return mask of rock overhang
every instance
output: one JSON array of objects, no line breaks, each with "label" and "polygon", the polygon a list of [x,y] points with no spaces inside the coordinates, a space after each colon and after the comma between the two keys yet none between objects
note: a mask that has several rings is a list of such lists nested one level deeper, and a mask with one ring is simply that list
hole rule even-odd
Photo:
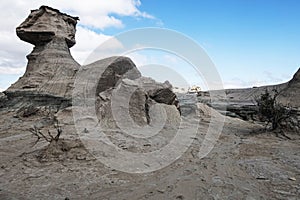
[{"label": "rock overhang", "polygon": [[17,36],[22,40],[26,42],[30,43],[36,46],[40,45],[44,45],[44,44],[49,42],[55,37],[64,38],[69,48],[75,45],[76,41],[75,42],[76,25],[79,18],[75,17],[62,13],[58,10],[47,6],[42,6],[38,9],[31,11],[30,15],[26,18],[24,22],[19,25],[16,29]]}]

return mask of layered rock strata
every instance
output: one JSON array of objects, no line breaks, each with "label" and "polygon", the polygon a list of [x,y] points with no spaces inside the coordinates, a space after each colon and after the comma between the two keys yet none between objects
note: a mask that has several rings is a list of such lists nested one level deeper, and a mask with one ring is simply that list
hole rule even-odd
[{"label": "layered rock strata", "polygon": [[69,50],[75,43],[76,24],[79,17],[72,17],[57,10],[46,6],[41,6],[39,9],[31,11],[31,13],[21,25],[16,28],[16,32],[19,38],[34,45],[33,51],[27,56],[28,62],[25,74],[15,83],[8,88],[5,92],[9,100],[15,100],[18,98],[28,98],[32,100],[45,101],[48,97],[66,100],[71,98],[74,79],[76,73],[80,66],[72,57]]}]

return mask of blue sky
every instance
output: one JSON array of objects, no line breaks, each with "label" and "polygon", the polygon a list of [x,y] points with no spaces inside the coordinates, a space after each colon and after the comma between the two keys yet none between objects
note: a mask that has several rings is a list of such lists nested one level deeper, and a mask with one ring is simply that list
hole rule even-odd
[{"label": "blue sky", "polygon": [[[216,66],[226,88],[248,87],[279,83],[288,81],[300,66],[300,1],[296,0],[223,0],[184,0],[163,1],[155,0],[124,0],[100,1],[90,0],[82,1],[76,0],[71,4],[66,0],[44,0],[25,4],[20,0],[11,0],[14,2],[4,3],[0,6],[3,11],[0,15],[5,15],[8,20],[1,22],[0,37],[1,50],[0,55],[0,89],[5,89],[24,73],[26,64],[25,56],[31,51],[32,46],[21,41],[15,36],[15,27],[27,17],[30,9],[35,9],[44,4],[52,6],[62,11],[79,16],[81,20],[78,25],[77,44],[71,50],[75,59],[82,63],[89,50],[95,48],[98,43],[116,34],[136,28],[151,27],[161,27],[175,30],[190,37],[203,47]],[[92,19],[96,22],[92,25],[87,19]],[[104,18],[108,20],[104,23]],[[5,38],[8,34],[10,38]],[[197,84],[197,79],[193,83]]]},{"label": "blue sky", "polygon": [[[147,0],[142,3],[141,9],[160,19],[164,23],[163,27],[173,29],[181,32],[189,36],[198,42],[206,51],[216,65],[224,82],[227,83],[227,87],[250,87],[256,84],[260,85],[278,83],[286,81],[296,72],[300,65],[300,1],[294,0],[281,1],[275,0],[240,0],[214,1],[216,0],[204,1],[189,0],[183,1],[172,1],[171,5],[169,1]],[[128,28],[134,28],[136,24],[133,20],[128,20]],[[138,24],[139,27],[145,26],[152,26],[151,21],[144,24]]]}]

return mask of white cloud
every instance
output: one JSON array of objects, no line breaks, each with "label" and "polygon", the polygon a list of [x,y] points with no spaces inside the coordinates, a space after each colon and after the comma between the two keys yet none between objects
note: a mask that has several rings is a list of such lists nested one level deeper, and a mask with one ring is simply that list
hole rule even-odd
[{"label": "white cloud", "polygon": [[178,64],[179,62],[178,58],[176,56],[172,55],[164,55],[164,57],[163,57],[167,63],[174,64]]},{"label": "white cloud", "polygon": [[163,82],[167,80],[175,87],[183,88],[187,89],[193,85],[201,86],[201,88],[206,88],[204,81],[195,70],[191,65],[184,60],[177,56],[169,52],[164,51],[157,49],[153,49],[149,50],[138,50],[130,53],[125,56],[130,57],[137,66],[143,76],[150,77],[156,80],[156,81]]},{"label": "white cloud", "polygon": [[47,0],[33,1],[13,0],[9,0],[11,1],[2,2],[0,6],[1,10],[0,16],[5,20],[1,20],[1,28],[4,27],[5,29],[9,27],[14,29],[18,24],[22,22],[22,19],[30,13],[30,10],[39,8],[42,5],[47,5],[58,9],[69,14],[80,17],[80,21],[79,23],[92,28],[103,29],[109,27],[118,27],[123,26],[122,22],[121,17],[125,16],[129,16],[139,18],[147,18],[154,19],[154,17],[149,14],[141,11],[137,8],[142,4],[139,0],[86,0],[74,0],[71,2],[68,0]]},{"label": "white cloud", "polygon": [[89,30],[79,26],[78,28],[77,26],[76,39],[76,45],[70,49],[73,56],[76,60],[78,62],[81,64],[83,64],[87,58],[97,46],[110,38],[111,36],[106,35],[102,34],[99,34],[91,30]]},{"label": "white cloud", "polygon": [[251,78],[243,79],[236,77],[229,80],[224,80],[224,88],[228,89],[237,88],[245,88],[258,87],[268,85],[274,85],[286,82],[288,81],[290,77],[286,76],[283,74],[281,74],[275,75],[274,72],[268,71],[264,71],[256,78]]},{"label": "white cloud", "polygon": [[123,44],[115,38],[104,34],[100,34],[90,30],[84,28],[80,26],[77,28],[76,39],[77,42],[75,46],[71,48],[72,55],[76,58],[76,61],[83,65],[88,64],[94,61],[107,57],[115,55],[119,55],[119,50],[123,49]]},{"label": "white cloud", "polygon": [[167,52],[161,50],[143,49],[143,46],[139,44],[140,45],[136,45],[137,50],[129,53],[126,56],[130,57],[137,66],[140,67],[144,65],[154,64],[158,64],[166,66],[178,65],[180,61],[179,58],[174,55]]},{"label": "white cloud", "polygon": [[25,71],[26,68],[24,67],[17,68],[11,67],[1,67],[0,65],[0,74],[3,75],[22,75]]},{"label": "white cloud", "polygon": [[264,71],[263,74],[266,78],[267,81],[274,84],[274,83],[278,83],[283,81],[284,80],[280,78],[275,76],[272,72],[268,71]]},{"label": "white cloud", "polygon": [[141,67],[150,63],[149,57],[147,57],[147,56],[137,52],[134,52],[130,53],[127,55],[126,56],[130,57],[134,63],[135,63],[137,67]]}]

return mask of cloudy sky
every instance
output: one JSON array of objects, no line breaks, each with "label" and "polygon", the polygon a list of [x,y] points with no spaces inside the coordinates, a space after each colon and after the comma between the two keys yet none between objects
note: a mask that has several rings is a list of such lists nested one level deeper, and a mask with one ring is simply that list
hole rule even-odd
[{"label": "cloudy sky", "polygon": [[[26,66],[26,60],[25,56],[29,54],[33,46],[20,40],[15,33],[15,29],[29,14],[31,9],[36,9],[43,5],[47,5],[58,9],[71,15],[80,17],[77,29],[76,39],[77,43],[71,50],[73,57],[80,63],[84,63],[89,54],[104,41],[119,33],[137,28],[150,27],[158,27],[172,29],[184,34],[194,40],[203,47],[216,66],[226,88],[249,87],[288,81],[300,66],[300,2],[296,0],[288,0],[284,1],[278,0],[253,0],[249,1],[243,0],[229,0],[225,1],[209,0],[162,1],[156,0],[75,0],[71,1],[63,0],[43,0],[37,1],[12,0],[1,2],[0,11],[0,32],[0,90],[6,89],[24,73]],[[129,55],[136,63],[143,73],[148,73],[155,78],[160,79],[164,78],[162,73],[155,73],[147,68],[143,68],[143,65],[155,63],[162,65],[177,66],[173,69],[188,67],[185,63],[173,55],[162,53],[136,52]],[[201,80],[191,78],[191,84],[202,84]],[[192,71],[185,70],[185,77],[192,77]]]}]

